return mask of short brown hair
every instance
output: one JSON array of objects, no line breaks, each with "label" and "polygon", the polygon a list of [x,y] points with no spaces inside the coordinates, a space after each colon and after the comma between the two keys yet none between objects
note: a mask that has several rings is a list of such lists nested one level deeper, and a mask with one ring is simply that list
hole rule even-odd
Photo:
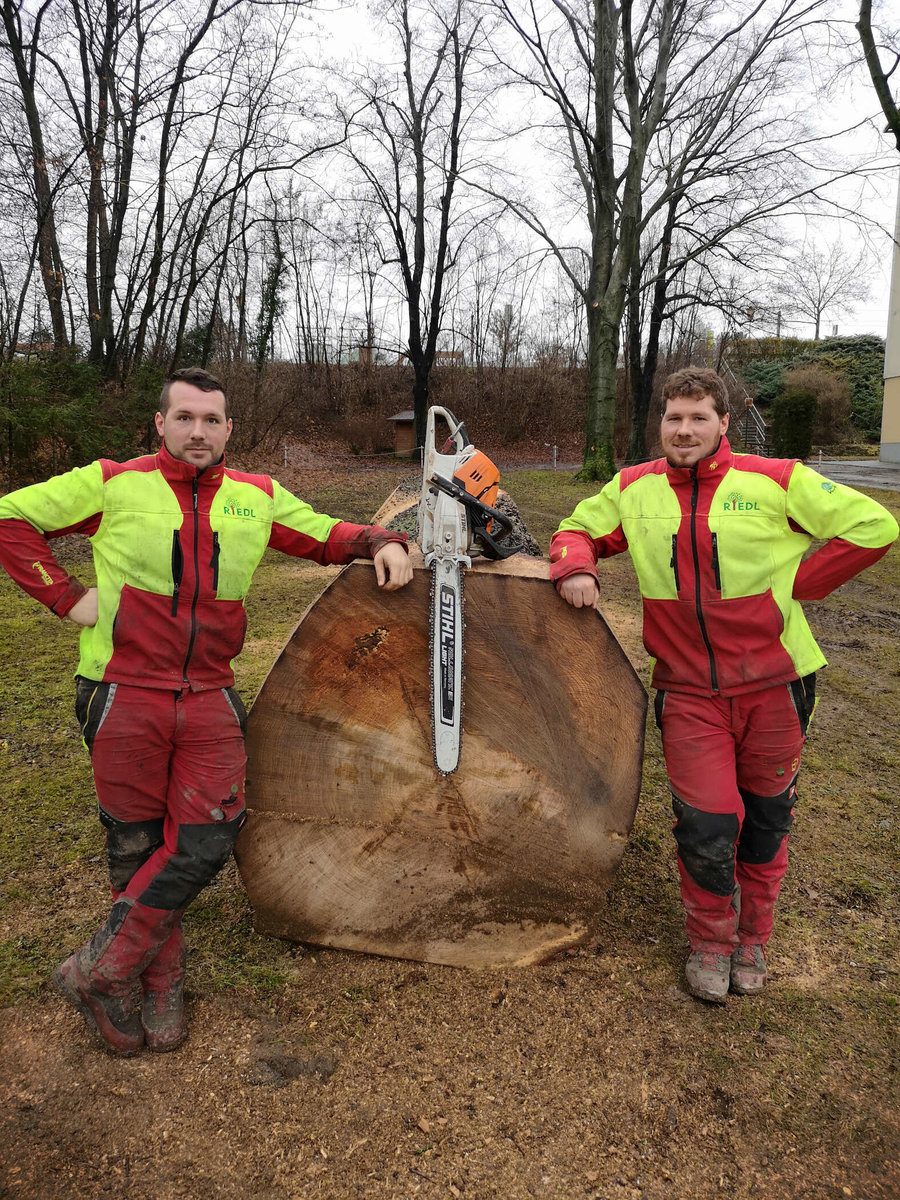
[{"label": "short brown hair", "polygon": [[201,367],[192,366],[179,369],[170,373],[164,381],[160,396],[158,411],[165,417],[168,408],[171,385],[176,382],[185,382],[204,392],[221,392],[225,399],[225,412],[226,418],[231,419],[231,413],[229,399],[222,384],[218,379]]},{"label": "short brown hair", "polygon": [[708,394],[714,401],[715,410],[720,417],[724,417],[728,412],[728,393],[724,382],[716,372],[708,368],[690,366],[682,369],[668,376],[663,385],[661,408],[664,415],[669,399],[676,397],[699,398]]}]

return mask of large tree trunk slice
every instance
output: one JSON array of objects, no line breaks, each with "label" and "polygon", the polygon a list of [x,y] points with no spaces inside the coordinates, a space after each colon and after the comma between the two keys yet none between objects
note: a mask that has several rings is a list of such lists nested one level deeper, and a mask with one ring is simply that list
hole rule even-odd
[{"label": "large tree trunk slice", "polygon": [[309,943],[460,966],[521,965],[540,961],[592,936],[631,828],[639,795],[646,693],[599,613],[572,610],[549,587],[547,562],[518,556],[503,563],[478,562],[465,577],[465,672],[462,753],[458,771],[443,778],[432,764],[428,639],[431,573],[414,553],[415,580],[399,593],[379,592],[371,563],[356,562],[343,571],[304,615],[259,692],[248,722],[248,819],[236,853],[259,932]]}]

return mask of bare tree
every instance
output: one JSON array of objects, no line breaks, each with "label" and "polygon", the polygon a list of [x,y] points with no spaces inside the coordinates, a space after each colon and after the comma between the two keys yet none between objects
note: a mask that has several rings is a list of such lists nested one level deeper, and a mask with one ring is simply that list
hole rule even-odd
[{"label": "bare tree", "polygon": [[[700,30],[691,47],[691,69],[671,97],[657,138],[648,157],[640,260],[635,262],[629,306],[629,361],[633,419],[627,457],[636,461],[647,454],[644,435],[658,360],[663,323],[684,305],[700,304],[723,314],[729,327],[749,303],[729,282],[733,274],[773,274],[781,268],[786,237],[779,219],[824,210],[823,188],[860,167],[846,167],[827,136],[818,134],[795,89],[804,72],[801,36],[809,14],[801,9],[797,14],[781,11],[768,23],[738,27],[730,39],[712,39]],[[814,88],[808,88],[805,106],[812,107],[816,100]],[[699,270],[686,272],[687,265],[696,262]]]},{"label": "bare tree", "polygon": [[872,0],[860,0],[859,17],[857,28],[870,76],[890,131],[894,136],[897,149],[900,150],[900,106],[891,91],[890,80],[900,64],[900,48],[895,37],[882,47],[893,61],[887,69],[883,64],[880,51],[872,26]]},{"label": "bare tree", "polygon": [[[214,329],[220,328],[225,281],[234,274],[246,288],[247,271],[235,271],[228,260],[258,254],[253,226],[264,221],[266,198],[262,179],[299,168],[333,132],[332,148],[345,134],[333,108],[323,118],[312,102],[297,116],[304,99],[293,39],[296,15],[308,0],[203,0],[199,7],[186,0],[53,0],[27,21],[17,0],[0,0],[9,55],[0,65],[0,88],[16,97],[17,112],[0,111],[0,143],[11,148],[27,130],[28,162],[12,154],[19,191],[26,190],[22,172],[27,165],[36,250],[57,347],[66,347],[76,325],[88,344],[88,356],[107,376],[124,375],[147,354],[164,367],[178,359],[191,321],[204,329],[200,354],[208,359]],[[248,352],[248,314],[242,307],[236,344]],[[240,309],[244,300],[232,293],[226,303]]]},{"label": "bare tree", "polygon": [[63,351],[69,347],[69,334],[63,305],[64,283],[64,266],[57,232],[54,203],[55,189],[48,168],[48,154],[45,142],[44,123],[38,100],[39,47],[42,25],[50,7],[50,0],[44,0],[29,25],[22,25],[24,3],[13,0],[2,0],[2,14],[5,37],[2,47],[10,52],[28,136],[35,214],[37,258],[51,321],[54,341],[58,350]]},{"label": "bare tree", "polygon": [[845,313],[852,310],[854,304],[868,298],[871,270],[864,250],[857,254],[848,251],[838,242],[822,247],[807,244],[780,277],[780,294],[784,311],[810,322],[814,327],[813,338],[819,340],[821,323],[826,312]]},{"label": "bare tree", "polygon": [[615,471],[613,439],[620,329],[633,263],[639,251],[642,181],[648,150],[664,113],[668,72],[686,10],[686,0],[651,0],[640,14],[631,0],[616,5],[607,0],[551,1],[546,19],[533,5],[522,11],[509,0],[495,0],[495,6],[523,44],[531,65],[519,68],[519,78],[534,87],[554,108],[587,218],[589,248],[583,250],[588,268],[585,274],[573,269],[569,251],[529,206],[513,202],[513,208],[533,231],[546,240],[572,284],[581,294],[587,314],[588,387],[582,477],[608,480]]},{"label": "bare tree", "polygon": [[[493,0],[528,57],[512,71],[540,97],[559,138],[547,148],[568,170],[560,189],[570,186],[587,221],[584,239],[568,245],[559,235],[560,218],[539,217],[537,206],[513,197],[509,203],[529,227],[547,242],[582,297],[587,313],[589,379],[582,475],[603,480],[614,472],[613,437],[620,328],[629,294],[633,296],[630,323],[636,337],[665,318],[667,289],[691,259],[722,245],[723,255],[748,253],[751,237],[733,235],[756,221],[757,232],[780,209],[823,183],[824,175],[808,180],[812,165],[798,147],[812,136],[795,125],[792,139],[765,98],[784,86],[776,68],[787,63],[790,44],[802,47],[821,7],[812,0],[746,0],[723,9],[704,0],[620,0],[550,0],[542,7],[506,0]],[[630,355],[642,405],[652,382],[654,363],[640,364],[632,346]],[[777,153],[765,140],[771,121],[779,126]],[[584,257],[586,272],[572,270],[573,250]],[[643,312],[635,288],[654,292]]]},{"label": "bare tree", "polygon": [[462,0],[449,4],[392,0],[386,7],[386,18],[400,52],[399,78],[367,79],[360,84],[359,93],[365,109],[355,120],[348,154],[366,183],[385,228],[384,245],[390,247],[384,264],[395,267],[408,323],[406,352],[413,369],[413,401],[417,445],[424,444],[430,377],[444,316],[450,278],[457,263],[460,247],[479,219],[470,211],[461,215],[457,193],[475,101],[470,97],[468,77],[482,39],[481,21]]}]

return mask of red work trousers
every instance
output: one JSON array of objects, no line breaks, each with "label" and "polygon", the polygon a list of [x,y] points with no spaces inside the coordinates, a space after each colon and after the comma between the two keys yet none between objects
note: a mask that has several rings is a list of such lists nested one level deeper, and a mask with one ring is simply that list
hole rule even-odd
[{"label": "red work trousers", "polygon": [[698,696],[670,691],[657,694],[656,707],[676,820],[673,830],[678,846],[678,862],[687,933],[692,951],[707,950],[730,955],[737,944],[766,944],[771,934],[776,903],[787,866],[787,838],[791,826],[802,747],[815,700],[815,677],[731,698]]},{"label": "red work trousers", "polygon": [[158,987],[180,973],[182,960],[181,914],[226,862],[244,818],[244,707],[233,689],[177,692],[78,679],[76,709],[91,756],[101,820],[107,831],[107,857],[114,905],[109,918],[81,957],[96,987],[112,992],[123,991],[143,974],[145,988]]}]

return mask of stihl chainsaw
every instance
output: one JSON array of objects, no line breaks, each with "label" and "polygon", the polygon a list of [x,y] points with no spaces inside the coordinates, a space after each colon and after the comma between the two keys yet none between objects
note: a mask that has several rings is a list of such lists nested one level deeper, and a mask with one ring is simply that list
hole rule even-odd
[{"label": "stihl chainsaw", "polygon": [[[512,521],[495,508],[500,476],[494,463],[469,443],[466,428],[448,410],[436,406],[429,409],[423,461],[423,481],[418,513],[418,540],[427,566],[433,568],[430,627],[433,754],[437,770],[446,775],[456,770],[460,755],[463,669],[463,629],[462,598],[463,568],[469,568],[474,555],[499,560],[517,552],[522,544],[512,536]],[[435,417],[444,417],[451,434],[440,453],[435,446]]]}]

